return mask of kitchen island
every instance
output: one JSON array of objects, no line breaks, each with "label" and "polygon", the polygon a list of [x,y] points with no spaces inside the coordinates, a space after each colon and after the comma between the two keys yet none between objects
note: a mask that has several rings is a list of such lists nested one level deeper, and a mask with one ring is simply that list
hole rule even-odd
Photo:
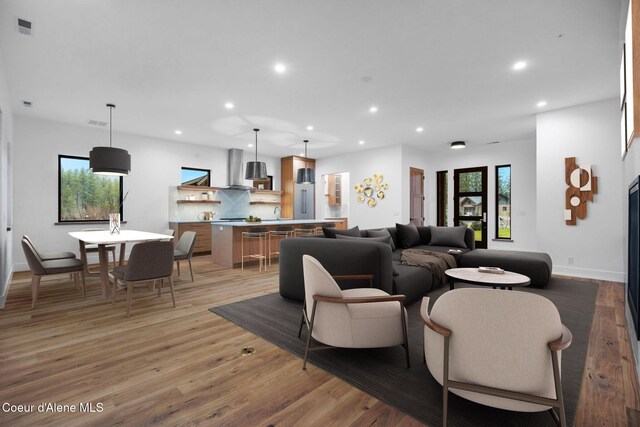
[{"label": "kitchen island", "polygon": [[[335,223],[340,222],[335,220],[302,220],[285,219],[281,220],[264,220],[260,222],[232,221],[225,222],[211,221],[212,233],[212,257],[215,264],[230,268],[240,267],[242,259],[242,232],[248,231],[251,227],[265,227],[268,231],[276,230],[277,227],[285,225],[293,225],[295,229],[302,225],[309,224],[317,226],[321,226],[328,223]],[[245,254],[258,252],[258,241],[253,239],[245,242],[245,246],[244,250]],[[280,239],[276,238],[271,239],[271,247],[267,249],[273,252],[277,252]],[[245,264],[251,263],[251,260],[245,260]],[[276,254],[271,258],[278,258]]]}]

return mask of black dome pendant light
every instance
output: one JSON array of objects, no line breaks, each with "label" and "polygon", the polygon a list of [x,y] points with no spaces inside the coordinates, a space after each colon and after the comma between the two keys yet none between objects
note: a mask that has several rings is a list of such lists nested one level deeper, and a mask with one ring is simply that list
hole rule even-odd
[{"label": "black dome pendant light", "polygon": [[258,148],[257,139],[257,135],[260,130],[256,128],[252,130],[255,132],[255,161],[251,161],[247,162],[245,174],[245,179],[250,180],[264,180],[268,179],[267,173],[266,162],[258,162],[257,152]]},{"label": "black dome pendant light", "polygon": [[90,153],[90,168],[93,173],[101,175],[120,176],[127,176],[131,169],[131,156],[126,150],[112,147],[112,111],[115,106],[114,104],[105,104],[109,109],[109,147],[105,147],[101,146],[93,148]]},{"label": "black dome pendant light", "polygon": [[299,168],[297,172],[297,176],[296,183],[299,184],[315,184],[315,173],[313,169],[306,167],[307,152],[307,148],[308,140],[304,140],[305,146],[305,168]]}]

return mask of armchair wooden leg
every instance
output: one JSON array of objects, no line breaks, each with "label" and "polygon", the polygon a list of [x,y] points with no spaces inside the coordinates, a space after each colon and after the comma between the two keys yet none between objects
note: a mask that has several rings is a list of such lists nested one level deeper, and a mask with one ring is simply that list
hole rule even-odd
[{"label": "armchair wooden leg", "polygon": [[170,290],[172,298],[173,305],[174,309],[176,306],[175,297],[173,280],[172,276],[169,276],[169,282]]},{"label": "armchair wooden leg", "polygon": [[316,309],[317,303],[318,302],[314,300],[314,304],[313,304],[311,317],[306,345],[303,363],[303,370],[306,370],[306,363],[307,363],[310,346],[313,328]]},{"label": "armchair wooden leg", "polygon": [[130,317],[131,308],[131,304],[133,292],[133,284],[129,283],[127,283],[127,299],[126,318]]},{"label": "armchair wooden leg", "polygon": [[304,310],[303,313],[301,317],[300,325],[299,327],[298,338],[301,338],[302,328],[303,330],[304,322],[305,319]]},{"label": "armchair wooden leg", "polygon": [[560,369],[558,360],[558,356],[557,352],[553,351],[551,353],[552,359],[552,363],[556,393],[556,398],[558,401],[558,411],[559,423],[561,427],[566,427],[566,419],[562,388],[561,379]]},{"label": "armchair wooden leg", "polygon": [[405,313],[404,306],[402,302],[400,302],[401,315],[401,319],[403,334],[404,342],[403,346],[405,349],[406,355],[407,369],[411,368],[410,367],[410,358],[408,342],[408,337],[406,319]]},{"label": "armchair wooden leg", "polygon": [[444,354],[443,363],[444,367],[443,372],[443,397],[442,395],[443,403],[443,427],[447,427],[448,423],[448,407],[449,369],[449,337],[445,336],[444,339]]},{"label": "armchair wooden leg", "polygon": [[37,275],[32,275],[32,308],[35,308],[37,303],[38,293],[41,276]]},{"label": "armchair wooden leg", "polygon": [[192,269],[191,259],[188,259],[189,266],[191,277],[192,282],[194,282],[193,270]]}]

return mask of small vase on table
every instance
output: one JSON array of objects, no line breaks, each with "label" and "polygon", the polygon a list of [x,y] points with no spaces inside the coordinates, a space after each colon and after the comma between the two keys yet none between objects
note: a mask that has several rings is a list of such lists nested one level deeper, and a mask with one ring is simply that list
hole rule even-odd
[{"label": "small vase on table", "polygon": [[120,213],[110,213],[109,216],[109,228],[110,234],[120,234]]}]

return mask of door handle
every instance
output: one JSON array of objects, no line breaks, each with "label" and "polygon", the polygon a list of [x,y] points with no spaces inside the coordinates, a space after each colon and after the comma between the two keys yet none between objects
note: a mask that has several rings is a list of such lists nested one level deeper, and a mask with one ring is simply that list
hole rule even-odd
[{"label": "door handle", "polygon": [[305,213],[306,215],[306,189],[303,189],[302,192],[302,213]]},{"label": "door handle", "polygon": [[486,222],[487,220],[487,216],[486,212],[483,212],[483,220],[482,218],[483,222],[487,223]]}]

